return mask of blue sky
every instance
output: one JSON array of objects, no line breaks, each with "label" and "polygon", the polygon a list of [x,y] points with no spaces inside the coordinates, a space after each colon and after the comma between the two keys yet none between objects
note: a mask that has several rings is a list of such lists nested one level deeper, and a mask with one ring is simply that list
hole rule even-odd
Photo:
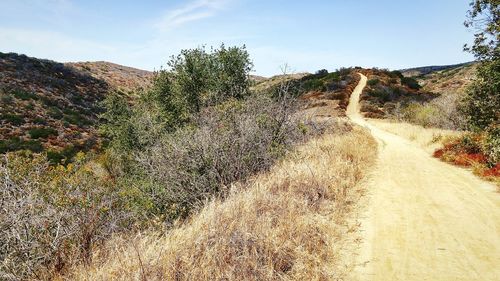
[{"label": "blue sky", "polygon": [[168,61],[169,57],[186,48],[193,48],[201,45],[216,46],[223,42],[227,45],[246,45],[254,63],[254,73],[267,76],[278,74],[285,62],[293,72],[312,71],[323,68],[333,70],[342,66],[380,67],[394,69],[427,65],[453,64],[473,60],[472,56],[462,51],[463,44],[471,41],[472,35],[463,25],[469,0],[352,0],[309,1],[209,0],[164,1],[58,0],[0,0],[0,51],[23,53],[31,56],[62,61],[87,61],[104,60],[149,70],[157,69]]}]

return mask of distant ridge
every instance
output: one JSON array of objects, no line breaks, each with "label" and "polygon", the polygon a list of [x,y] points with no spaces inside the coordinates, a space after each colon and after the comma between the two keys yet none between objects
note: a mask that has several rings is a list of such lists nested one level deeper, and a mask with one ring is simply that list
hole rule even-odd
[{"label": "distant ridge", "polygon": [[404,76],[409,77],[413,77],[422,75],[426,75],[430,73],[443,70],[465,66],[474,64],[475,62],[474,61],[470,62],[469,62],[451,65],[428,66],[426,66],[403,69],[399,70]]}]

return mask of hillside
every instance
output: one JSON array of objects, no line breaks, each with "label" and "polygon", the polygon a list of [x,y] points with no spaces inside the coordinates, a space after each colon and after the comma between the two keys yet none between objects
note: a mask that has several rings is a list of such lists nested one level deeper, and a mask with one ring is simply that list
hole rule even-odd
[{"label": "hillside", "polygon": [[467,63],[454,66],[451,66],[444,69],[435,71],[416,77],[417,80],[424,90],[445,95],[452,94],[463,94],[468,85],[471,83],[476,76],[478,63]]},{"label": "hillside", "polygon": [[142,88],[146,88],[151,84],[151,80],[153,76],[153,72],[143,70],[107,62],[101,61],[97,62],[89,62],[67,63],[66,65],[77,69],[92,76],[97,79],[105,81],[110,87],[126,93]]},{"label": "hillside", "polygon": [[403,69],[399,70],[405,77],[415,77],[422,76],[434,73],[434,72],[438,72],[460,68],[468,66],[475,63],[471,62],[466,62],[468,63],[463,63],[451,65],[429,66],[416,67],[412,68]]},{"label": "hillside", "polygon": [[285,88],[299,99],[304,115],[310,118],[328,118],[334,116],[345,116],[345,111],[348,101],[351,92],[359,81],[359,76],[355,72],[353,68],[342,68],[331,73],[326,70],[318,70],[315,74],[307,73],[297,73],[293,74],[277,75],[259,82],[251,88],[258,93],[262,93],[267,91],[276,92],[281,88]]},{"label": "hillside", "polygon": [[367,76],[368,80],[367,85],[364,89],[360,99],[361,111],[366,117],[375,118],[379,118],[388,117],[396,113],[400,105],[405,105],[415,102],[422,103],[434,99],[438,95],[424,90],[414,78],[403,76],[401,72],[397,71],[390,71],[382,69],[372,68],[374,69],[361,69],[359,72]]},{"label": "hillside", "polygon": [[58,161],[80,150],[88,150],[97,146],[100,141],[95,125],[102,110],[99,103],[103,100],[107,93],[114,90],[130,91],[139,87],[146,87],[151,76],[150,72],[143,71],[105,62],[89,63],[72,63],[64,64],[48,60],[34,58],[13,53],[0,53],[0,93],[2,104],[0,111],[0,153],[22,149],[29,149],[36,152],[48,149],[53,160]]}]

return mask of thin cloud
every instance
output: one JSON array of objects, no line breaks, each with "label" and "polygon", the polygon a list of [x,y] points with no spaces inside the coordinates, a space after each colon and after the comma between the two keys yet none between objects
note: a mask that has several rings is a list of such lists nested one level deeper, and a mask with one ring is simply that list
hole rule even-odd
[{"label": "thin cloud", "polygon": [[168,11],[167,13],[156,22],[155,27],[161,31],[167,31],[180,26],[187,23],[197,21],[206,18],[214,16],[217,12],[225,7],[229,1],[227,0],[198,0],[189,3],[183,6],[173,10]]}]

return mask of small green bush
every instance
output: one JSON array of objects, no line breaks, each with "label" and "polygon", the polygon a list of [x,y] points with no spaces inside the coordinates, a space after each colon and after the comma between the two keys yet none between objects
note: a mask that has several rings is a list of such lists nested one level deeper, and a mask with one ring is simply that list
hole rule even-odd
[{"label": "small green bush", "polygon": [[10,114],[2,114],[0,117],[1,120],[4,120],[12,124],[13,125],[18,126],[24,123],[24,118],[22,115]]},{"label": "small green bush", "polygon": [[58,120],[63,118],[64,116],[62,112],[59,108],[55,106],[50,106],[48,110],[48,115],[53,118]]},{"label": "small green bush", "polygon": [[390,93],[382,89],[376,89],[369,91],[367,94],[371,96],[381,100],[383,102],[387,102],[391,100],[391,98]]},{"label": "small green bush", "polygon": [[402,77],[401,79],[401,83],[404,85],[408,86],[409,88],[417,90],[421,88],[421,87],[418,82],[418,81],[413,78],[409,77]]},{"label": "small green bush", "polygon": [[380,80],[375,78],[376,79],[371,79],[367,81],[367,84],[370,86],[374,86],[378,84],[379,84]]},{"label": "small green bush", "polygon": [[92,124],[93,123],[78,112],[70,109],[67,109],[63,111],[64,113],[63,120],[71,124],[73,124],[81,127],[84,126]]},{"label": "small green bush", "polygon": [[41,144],[38,140],[29,140],[27,141],[19,137],[12,137],[12,138],[5,140],[0,140],[0,153],[5,153],[10,151],[25,150],[29,150],[35,152],[40,152],[43,150],[43,146]]},{"label": "small green bush", "polygon": [[59,151],[55,150],[48,150],[46,156],[47,154],[47,159],[51,165],[63,164],[67,164],[71,162],[74,157],[78,152],[78,150],[75,146],[71,145],[70,145]]},{"label": "small green bush", "polygon": [[38,96],[34,93],[30,92],[20,89],[16,89],[11,91],[12,95],[13,95],[17,98],[23,100],[31,100],[29,99],[37,100],[38,98]]},{"label": "small green bush", "polygon": [[483,142],[482,148],[488,158],[489,161],[492,166],[498,163],[500,163],[500,125],[495,125],[497,126],[491,126],[485,131],[486,135]]},{"label": "small green bush", "polygon": [[58,132],[56,129],[48,127],[44,127],[40,128],[34,128],[29,130],[28,133],[32,139],[46,138],[50,136],[53,136],[58,134]]}]

